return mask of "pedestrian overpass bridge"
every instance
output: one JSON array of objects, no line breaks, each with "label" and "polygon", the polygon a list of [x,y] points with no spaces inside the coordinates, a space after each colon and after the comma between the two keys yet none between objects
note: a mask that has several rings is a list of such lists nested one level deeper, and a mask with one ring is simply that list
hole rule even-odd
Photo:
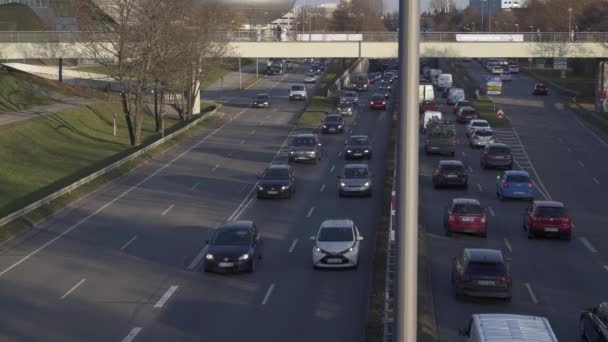
[{"label": "pedestrian overpass bridge", "polygon": [[[516,58],[551,57],[586,58],[608,58],[608,32],[584,32],[573,35],[566,32],[486,33],[423,32],[420,36],[420,57],[460,58],[467,57],[489,58],[496,57]],[[396,58],[398,54],[398,33],[392,32],[347,33],[341,32],[295,33],[276,35],[271,32],[250,31],[226,32],[232,57],[255,58],[281,57],[288,58],[326,57],[331,58]],[[53,59],[66,58],[91,59],[96,58],[86,46],[94,40],[100,41],[99,35],[88,32],[52,32],[0,32],[0,59],[8,60],[31,59]]]}]

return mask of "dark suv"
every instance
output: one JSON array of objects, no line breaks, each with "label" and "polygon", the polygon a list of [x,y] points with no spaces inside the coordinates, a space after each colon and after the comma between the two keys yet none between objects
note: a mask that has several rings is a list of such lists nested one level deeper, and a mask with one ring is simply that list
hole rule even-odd
[{"label": "dark suv", "polygon": [[463,186],[461,187],[467,188],[468,184],[468,176],[466,172],[464,164],[458,160],[441,160],[436,168],[432,178],[432,181],[435,188],[439,188],[443,186],[452,185]]},{"label": "dark suv", "polygon": [[456,137],[455,128],[452,122],[446,121],[431,121],[428,126],[425,135],[425,153],[428,154],[434,153],[455,155]]},{"label": "dark suv", "polygon": [[548,90],[545,84],[541,83],[536,83],[533,90],[532,94],[535,95],[542,95],[547,96],[548,94]]},{"label": "dark suv", "polygon": [[369,87],[370,83],[369,79],[368,79],[367,75],[358,75],[355,79],[354,83],[353,84],[353,89],[357,91],[367,91]]},{"label": "dark suv", "polygon": [[491,167],[500,168],[505,168],[511,170],[513,166],[513,157],[510,149],[508,145],[501,143],[491,143],[486,146],[482,153],[481,158],[480,164],[482,169],[486,169]]},{"label": "dark suv", "polygon": [[294,170],[288,165],[282,164],[275,164],[269,166],[259,178],[257,188],[257,198],[274,198],[278,197],[283,198],[290,198],[296,190]]},{"label": "dark suv", "polygon": [[343,133],[344,129],[344,120],[342,115],[340,114],[329,114],[325,116],[323,123],[322,129],[323,133]]},{"label": "dark suv", "polygon": [[457,297],[464,296],[487,297],[502,298],[510,301],[512,292],[512,281],[509,268],[500,250],[486,249],[473,249],[465,248],[454,260],[452,270],[452,282]]},{"label": "dark suv", "polygon": [[292,139],[290,143],[290,147],[288,157],[288,162],[307,161],[311,161],[317,164],[321,159],[321,143],[319,138],[316,134],[310,133],[299,133]]},{"label": "dark suv", "polygon": [[372,155],[372,148],[367,135],[352,135],[345,143],[345,150],[344,155],[345,159],[371,159]]}]

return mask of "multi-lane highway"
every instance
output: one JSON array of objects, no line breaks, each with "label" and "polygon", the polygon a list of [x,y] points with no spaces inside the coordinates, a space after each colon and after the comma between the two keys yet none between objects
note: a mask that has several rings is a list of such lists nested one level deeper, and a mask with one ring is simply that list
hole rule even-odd
[{"label": "multi-lane highway", "polygon": [[[511,145],[517,168],[529,171],[542,191],[536,199],[550,199],[565,202],[575,226],[571,242],[549,239],[528,240],[522,228],[523,213],[527,203],[519,201],[499,201],[495,194],[495,180],[499,170],[481,170],[479,165],[480,151],[470,149],[464,133],[464,125],[457,125],[457,158],[463,161],[470,169],[469,190],[454,189],[434,190],[431,181],[432,171],[438,161],[451,157],[425,156],[422,152],[423,142],[421,142],[421,217],[429,236],[431,262],[432,286],[441,341],[459,341],[458,329],[466,326],[471,314],[502,312],[547,316],[560,341],[578,341],[578,317],[581,309],[594,306],[606,298],[608,282],[608,235],[605,230],[607,222],[604,199],[608,184],[607,163],[603,157],[608,151],[608,140],[602,134],[591,129],[564,106],[565,101],[553,93],[546,97],[533,97],[531,93],[535,81],[524,74],[513,75],[513,82],[504,84],[502,95],[494,97],[512,121],[513,129],[495,129],[497,140]],[[511,302],[488,300],[456,300],[450,281],[452,257],[465,247],[481,247],[501,249],[512,261],[513,297]],[[489,222],[487,239],[458,235],[447,238],[443,232],[443,211],[450,198],[467,197],[479,199],[486,210]],[[488,75],[476,61],[463,65],[481,82]],[[441,110],[451,115],[446,105]],[[453,85],[458,86],[459,80],[455,79]]]},{"label": "multi-lane highway", "polygon": [[[300,67],[293,73],[265,78],[249,89],[225,94],[221,118],[157,159],[87,197],[40,225],[32,234],[3,244],[0,259],[0,299],[2,303],[0,340],[21,341],[326,341],[359,341],[363,340],[370,285],[375,225],[380,214],[382,187],[377,186],[372,198],[337,198],[337,177],[345,163],[342,155],[344,138],[351,133],[368,134],[373,142],[374,156],[369,163],[379,185],[383,183],[385,153],[390,120],[386,111],[370,112],[367,108],[369,94],[362,94],[360,109],[347,123],[345,135],[323,136],[324,157],[318,165],[294,165],[298,191],[291,200],[256,200],[253,195],[256,178],[271,161],[286,161],[285,146],[294,120],[305,105],[287,100],[288,84],[302,81],[304,68]],[[204,243],[213,229],[224,221],[249,218],[257,223],[264,240],[264,257],[255,273],[218,275],[200,273]],[[312,236],[322,221],[331,218],[352,218],[364,237],[358,270],[336,271],[315,271],[311,266]],[[271,109],[249,109],[253,95],[262,92],[272,95]]]}]

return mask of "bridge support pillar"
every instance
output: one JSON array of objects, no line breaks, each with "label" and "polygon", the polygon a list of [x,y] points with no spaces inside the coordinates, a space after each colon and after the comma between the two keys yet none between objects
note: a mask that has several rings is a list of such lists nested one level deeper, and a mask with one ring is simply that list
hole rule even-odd
[{"label": "bridge support pillar", "polygon": [[605,96],[608,91],[608,61],[600,61],[598,66],[598,70],[597,81],[598,79],[596,90],[596,111],[601,112],[608,112],[608,100],[606,97],[602,98],[602,94]]},{"label": "bridge support pillar", "polygon": [[201,112],[201,91],[200,87],[201,87],[200,81],[197,80],[193,82],[193,86],[196,90],[194,93],[194,97],[191,102],[192,106],[192,114],[200,114]]},{"label": "bridge support pillar", "polygon": [[58,80],[59,82],[63,82],[63,58],[59,58],[58,63]]}]

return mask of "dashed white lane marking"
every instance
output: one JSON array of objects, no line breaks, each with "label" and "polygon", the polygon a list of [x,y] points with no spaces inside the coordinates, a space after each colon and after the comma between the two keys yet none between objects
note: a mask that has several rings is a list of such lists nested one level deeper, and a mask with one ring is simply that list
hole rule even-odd
[{"label": "dashed white lane marking", "polygon": [[490,211],[491,216],[494,216],[492,217],[496,216],[494,211],[492,207],[488,207],[489,213]]},{"label": "dashed white lane marking", "polygon": [[598,186],[600,184],[599,180],[595,177],[593,177],[592,179]]},{"label": "dashed white lane marking", "polygon": [[605,265],[603,266],[606,271],[608,271],[608,265]]},{"label": "dashed white lane marking", "polygon": [[580,166],[583,167],[585,166],[583,162],[579,161],[577,161]]},{"label": "dashed white lane marking", "polygon": [[261,304],[264,305],[266,304],[271,294],[275,287],[275,285],[276,284],[272,283],[267,291],[265,296]]},{"label": "dashed white lane marking", "polygon": [[255,135],[256,131],[257,130],[252,130],[250,133],[250,135]]},{"label": "dashed white lane marking", "polygon": [[469,174],[472,174],[473,172],[473,168],[470,166],[468,166],[468,170]]},{"label": "dashed white lane marking", "polygon": [[127,247],[133,243],[138,237],[136,234],[135,236],[134,236],[121,247],[120,250],[124,251]]},{"label": "dashed white lane marking", "polygon": [[321,188],[320,187],[320,192],[323,192],[326,186],[326,184],[323,184]]},{"label": "dashed white lane marking", "polygon": [[174,293],[178,288],[180,286],[174,285],[173,285],[168,288],[168,289],[154,306],[154,308],[162,308],[164,305]]},{"label": "dashed white lane marking", "polygon": [[315,209],[315,207],[311,207],[306,217],[309,218],[310,218]]},{"label": "dashed white lane marking", "polygon": [[592,253],[597,253],[597,251],[587,238],[583,237],[579,237],[579,239],[588,250]]},{"label": "dashed white lane marking", "polygon": [[194,184],[190,189],[191,191],[196,189],[200,184],[200,182],[198,182]]},{"label": "dashed white lane marking", "polygon": [[217,164],[212,168],[211,172],[212,172],[216,171],[219,167],[221,165]]},{"label": "dashed white lane marking", "polygon": [[166,215],[172,208],[173,210],[174,204],[170,205],[161,215],[162,216]]},{"label": "dashed white lane marking", "polygon": [[141,331],[142,329],[142,327],[134,327],[129,333],[121,342],[132,342]]},{"label": "dashed white lane marking", "polygon": [[507,248],[510,254],[511,252],[512,254],[512,247],[508,239],[506,238],[504,238],[504,241]]},{"label": "dashed white lane marking", "polygon": [[245,139],[241,140],[240,144],[243,145],[245,143]]},{"label": "dashed white lane marking", "polygon": [[528,283],[524,283],[524,285],[527,289],[532,301],[533,301],[534,304],[538,304],[538,300],[530,284]]},{"label": "dashed white lane marking", "polygon": [[339,158],[342,154],[342,152],[338,152],[338,156]]},{"label": "dashed white lane marking", "polygon": [[64,299],[70,295],[73,292],[86,281],[86,278],[84,278],[81,280],[64,294],[60,299]]},{"label": "dashed white lane marking", "polygon": [[292,253],[296,246],[298,242],[298,239],[295,239],[292,243],[289,249],[289,253]]},{"label": "dashed white lane marking", "polygon": [[477,183],[479,184],[476,184],[478,189],[479,189],[480,192],[483,192],[483,188],[482,188],[481,184]]},{"label": "dashed white lane marking", "polygon": [[332,165],[330,169],[330,173],[333,173],[335,169],[335,165]]}]

